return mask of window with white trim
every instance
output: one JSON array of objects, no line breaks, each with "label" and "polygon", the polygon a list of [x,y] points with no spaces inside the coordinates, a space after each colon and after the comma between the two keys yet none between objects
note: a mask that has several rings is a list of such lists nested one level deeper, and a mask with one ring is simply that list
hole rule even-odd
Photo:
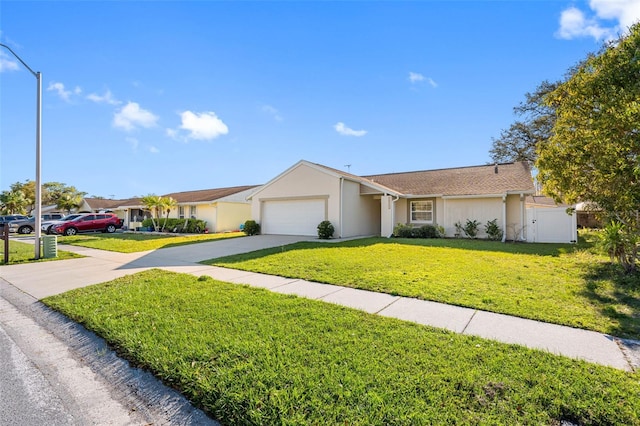
[{"label": "window with white trim", "polygon": [[411,210],[411,214],[410,221],[413,223],[433,223],[433,201],[427,200],[423,200],[419,201],[412,201],[410,206]]},{"label": "window with white trim", "polygon": [[190,208],[190,218],[195,219],[197,217],[196,214],[197,206],[195,205],[191,205]]},{"label": "window with white trim", "polygon": [[184,206],[178,206],[178,216],[180,219],[184,219],[185,217],[185,210]]}]

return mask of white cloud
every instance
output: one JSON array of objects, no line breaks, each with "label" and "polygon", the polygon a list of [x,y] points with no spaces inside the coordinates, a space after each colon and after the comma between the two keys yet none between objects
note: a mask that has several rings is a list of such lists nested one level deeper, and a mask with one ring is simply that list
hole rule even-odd
[{"label": "white cloud", "polygon": [[105,103],[111,105],[118,105],[122,103],[122,102],[114,98],[110,90],[106,90],[104,95],[99,95],[95,93],[90,93],[92,94],[87,95],[87,100],[88,99],[96,103]]},{"label": "white cloud", "polygon": [[[61,99],[69,103],[71,95],[75,92],[73,92],[69,90],[66,90],[64,84],[59,82],[51,82],[48,87],[46,91],[52,91],[56,93]],[[76,90],[81,90],[78,88],[76,88]]]},{"label": "white cloud", "polygon": [[560,22],[560,27],[556,34],[560,38],[567,39],[571,39],[583,37],[591,37],[597,40],[608,40],[613,39],[618,35],[627,31],[629,27],[640,20],[640,0],[591,0],[588,5],[592,12],[589,17],[585,12],[573,6],[566,9],[561,13]]},{"label": "white cloud", "polygon": [[359,137],[363,136],[367,134],[367,130],[354,130],[348,127],[342,122],[338,122],[338,123],[334,125],[334,128],[339,134],[347,136],[354,136]]},{"label": "white cloud", "polygon": [[158,119],[158,117],[149,111],[142,109],[136,102],[128,102],[127,104],[114,114],[113,126],[129,131],[134,130],[137,126],[148,128],[155,126]]},{"label": "white cloud", "polygon": [[409,72],[409,80],[411,83],[415,83],[420,82],[425,80],[425,77],[421,74],[419,73]]},{"label": "white cloud", "polygon": [[413,72],[409,72],[409,75],[408,80],[414,85],[420,84],[424,82],[428,83],[431,87],[436,88],[438,87],[438,85],[432,78],[428,77],[426,77],[422,74]]},{"label": "white cloud", "polygon": [[[209,112],[195,113],[191,111],[185,111],[180,114],[182,122],[178,129],[167,129],[166,134],[170,137],[177,139],[212,140],[222,135],[228,134],[228,126],[213,112]],[[180,129],[187,132],[186,136],[181,136]]]},{"label": "white cloud", "polygon": [[154,146],[149,146],[148,149],[150,153],[159,153],[159,150]]},{"label": "white cloud", "polygon": [[18,63],[12,59],[4,53],[0,53],[0,72],[13,71],[17,71],[19,68]]},{"label": "white cloud", "polygon": [[596,19],[588,19],[582,11],[574,7],[572,7],[562,12],[560,20],[560,27],[557,33],[557,36],[564,39],[572,39],[582,37],[592,37],[597,40],[608,38],[612,37],[612,29],[602,28]]},{"label": "white cloud", "polygon": [[276,121],[283,121],[283,118],[278,110],[274,107],[270,105],[265,105],[262,107],[262,111],[267,113],[271,115]]},{"label": "white cloud", "polygon": [[625,31],[640,19],[640,0],[590,0],[590,6],[596,13],[599,18],[604,19],[617,20],[622,30]]}]

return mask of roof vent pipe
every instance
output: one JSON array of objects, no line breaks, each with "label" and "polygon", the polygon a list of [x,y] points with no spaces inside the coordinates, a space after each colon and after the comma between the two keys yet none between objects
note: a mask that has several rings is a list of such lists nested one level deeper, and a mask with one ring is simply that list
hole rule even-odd
[{"label": "roof vent pipe", "polygon": [[498,164],[496,163],[494,167],[494,173],[497,174],[498,174]]}]

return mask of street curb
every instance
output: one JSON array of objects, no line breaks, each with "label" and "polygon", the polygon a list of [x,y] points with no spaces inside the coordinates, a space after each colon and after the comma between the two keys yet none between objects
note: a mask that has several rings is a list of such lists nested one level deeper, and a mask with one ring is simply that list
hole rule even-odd
[{"label": "street curb", "polygon": [[61,314],[51,309],[31,296],[18,289],[0,277],[0,295],[21,313],[30,318],[37,324],[65,344],[78,363],[89,367],[101,381],[108,385],[112,397],[131,410],[131,417],[146,425],[219,425],[202,411],[196,408],[181,394],[163,384],[149,372],[133,367],[125,360],[119,358],[103,339]]}]

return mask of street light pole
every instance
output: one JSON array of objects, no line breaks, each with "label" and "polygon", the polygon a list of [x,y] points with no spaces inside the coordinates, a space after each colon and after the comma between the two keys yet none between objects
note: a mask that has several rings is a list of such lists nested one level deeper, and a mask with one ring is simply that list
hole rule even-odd
[{"label": "street light pole", "polygon": [[41,72],[36,72],[25,63],[9,46],[0,43],[0,47],[7,49],[14,57],[36,77],[37,81],[37,100],[36,123],[36,156],[35,191],[35,250],[34,252],[36,260],[40,258],[41,221],[41,207],[42,202],[41,187],[41,132],[42,122],[41,118],[42,112],[42,76]]}]

